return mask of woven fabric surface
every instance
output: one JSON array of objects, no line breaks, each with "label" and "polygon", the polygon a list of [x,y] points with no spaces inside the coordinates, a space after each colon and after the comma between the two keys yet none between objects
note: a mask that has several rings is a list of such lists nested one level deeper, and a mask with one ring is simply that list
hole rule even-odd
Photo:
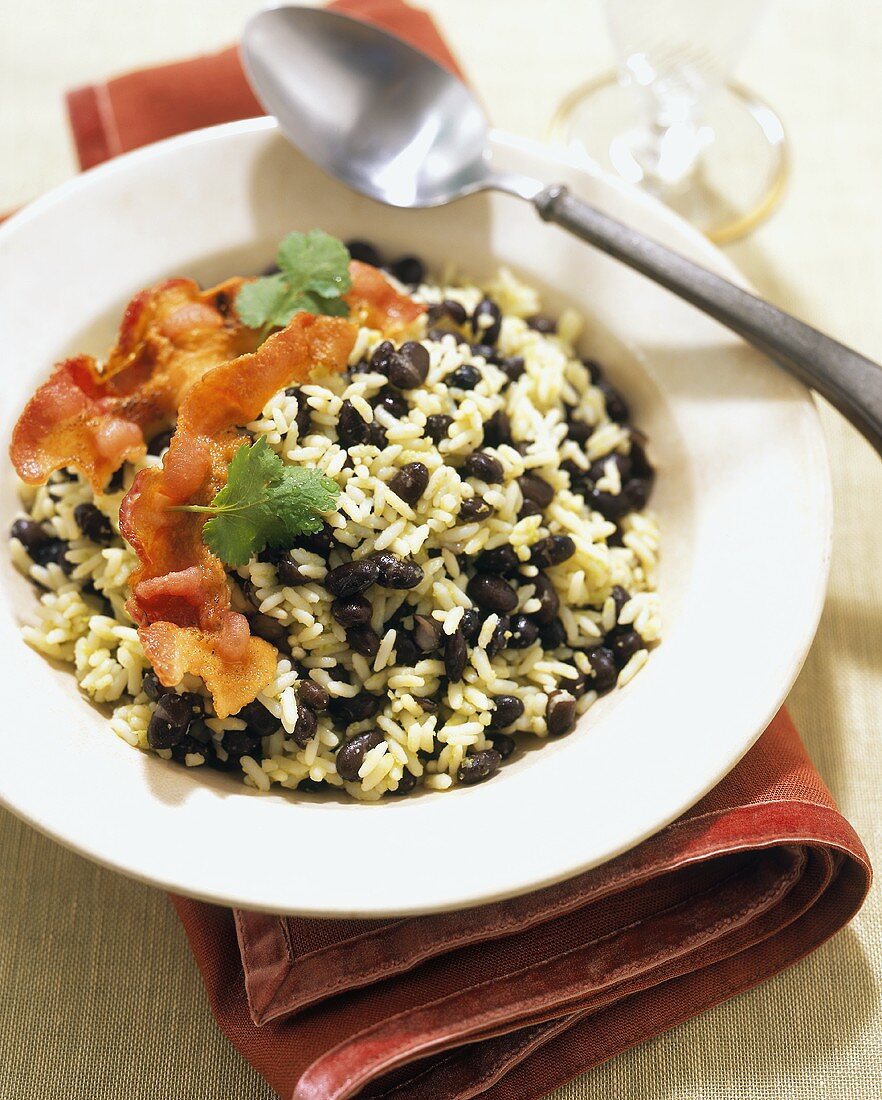
[{"label": "woven fabric surface", "polygon": [[[269,1096],[269,1091],[216,1034],[177,925],[162,896],[96,869],[38,837],[5,815],[0,832],[5,888],[0,905],[1,1096]],[[773,297],[880,357],[882,346],[872,289],[882,233],[875,229],[872,177],[861,165],[879,163],[868,92],[877,78],[870,61],[882,35],[882,20],[857,3],[847,20],[835,17],[831,6],[813,3],[794,33],[779,12],[764,28],[751,56],[756,78],[788,117],[797,160],[789,202],[770,225],[732,252],[750,276]],[[878,905],[873,897],[856,924],[794,971],[559,1090],[556,1097],[657,1096],[869,1096],[879,1092],[878,974],[882,971]],[[878,516],[872,512],[882,484],[875,458],[832,414],[825,416],[834,469],[838,521],[830,596],[821,631],[790,705],[820,770],[873,853],[879,851],[880,825],[876,794],[882,769],[873,729],[881,698],[879,671]],[[500,122],[537,132],[567,83],[578,81],[589,62],[604,63],[603,49],[584,50],[590,18],[577,56],[546,7],[527,36],[502,28],[493,36],[472,33],[491,24],[490,5],[436,5],[440,24]],[[530,35],[569,66],[537,110],[517,80],[516,66],[501,67],[505,42],[517,55]],[[162,51],[133,53],[118,21],[116,43],[125,55],[96,57],[90,42],[82,70],[36,73],[56,89],[107,71],[160,59]],[[219,3],[213,28],[184,25],[185,40],[163,41],[165,56],[215,47],[230,39],[248,5]],[[27,157],[9,162],[10,193],[0,199],[6,206],[26,196],[14,189],[49,182],[29,169]],[[0,68],[6,81],[12,68],[19,104],[30,80],[36,104],[43,93],[23,56]],[[16,25],[35,35],[45,15],[20,11],[0,41],[15,42]],[[17,122],[2,116],[0,142],[14,141]],[[806,69],[814,74],[811,86],[791,87]],[[64,24],[59,10],[48,46]],[[848,57],[829,50],[830,41],[840,42]]]}]

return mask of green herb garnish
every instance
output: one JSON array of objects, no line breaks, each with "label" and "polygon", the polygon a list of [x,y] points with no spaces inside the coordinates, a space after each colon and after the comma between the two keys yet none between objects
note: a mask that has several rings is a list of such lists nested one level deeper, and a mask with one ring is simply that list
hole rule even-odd
[{"label": "green herb garnish", "polygon": [[242,566],[267,547],[290,547],[297,536],[319,532],[322,527],[322,514],[335,509],[339,488],[335,482],[317,469],[286,465],[270,448],[264,436],[252,445],[242,444],[229,465],[227,485],[217,493],[211,505],[181,505],[177,510],[211,514],[211,518],[203,527],[203,540],[206,546],[229,567]]},{"label": "green herb garnish", "polygon": [[280,272],[244,284],[236,296],[236,307],[239,317],[245,325],[254,329],[284,327],[297,312],[338,316],[348,316],[348,307],[341,297],[352,287],[349,272],[350,256],[343,242],[319,229],[307,233],[291,232],[280,244],[276,259]]}]

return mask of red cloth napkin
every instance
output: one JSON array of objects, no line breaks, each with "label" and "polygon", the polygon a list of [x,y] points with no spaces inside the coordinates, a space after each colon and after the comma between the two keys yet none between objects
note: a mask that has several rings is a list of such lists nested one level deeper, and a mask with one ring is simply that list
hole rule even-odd
[{"label": "red cloth napkin", "polygon": [[[511,901],[451,914],[389,921],[319,921],[233,911],[182,898],[173,899],[202,972],[215,1016],[227,1035],[284,1099],[337,1100],[354,1095],[399,1100],[459,1100],[480,1095],[498,1100],[531,1100],[601,1061],[773,975],[820,945],[855,914],[869,887],[871,872],[862,844],[833,802],[783,711],[733,772],[689,813],[634,850],[578,878]],[[216,55],[148,70],[72,92],[67,100],[82,167],[154,140],[197,127],[262,113],[243,77],[235,48]],[[398,0],[346,0],[333,5],[385,26],[456,68],[430,17]]]}]

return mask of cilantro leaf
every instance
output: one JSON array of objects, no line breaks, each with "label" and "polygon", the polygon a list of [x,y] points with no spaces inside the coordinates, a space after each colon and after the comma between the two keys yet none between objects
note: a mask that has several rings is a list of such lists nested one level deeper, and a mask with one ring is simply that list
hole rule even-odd
[{"label": "cilantro leaf", "polygon": [[210,505],[184,505],[179,510],[211,514],[203,529],[203,540],[208,548],[228,566],[242,566],[265,548],[290,546],[299,535],[318,532],[322,526],[322,514],[334,510],[339,489],[335,482],[317,469],[285,465],[268,445],[264,436],[255,443],[240,447],[229,466],[227,483],[218,493]]},{"label": "cilantro leaf", "polygon": [[350,289],[349,254],[343,243],[318,228],[305,233],[292,232],[280,244],[277,255],[278,273],[263,277],[243,285],[237,294],[236,305],[240,319],[250,328],[283,328],[297,312],[343,316],[348,315],[348,307],[341,297]]}]

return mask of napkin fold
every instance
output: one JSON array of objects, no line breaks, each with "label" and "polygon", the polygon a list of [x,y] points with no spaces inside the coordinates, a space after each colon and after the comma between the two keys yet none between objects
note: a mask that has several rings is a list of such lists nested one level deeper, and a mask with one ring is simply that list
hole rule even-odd
[{"label": "napkin fold", "polygon": [[[509,901],[443,915],[391,920],[310,920],[231,910],[179,897],[173,898],[206,985],[214,1016],[228,1037],[285,1100],[340,1100],[354,1096],[395,1100],[530,1100],[618,1053],[770,977],[814,949],[851,919],[869,889],[871,871],[865,850],[821,781],[783,710],[731,774],[687,814],[630,852],[573,879]],[[242,74],[237,49],[139,72],[69,92],[68,108],[81,165],[84,169],[124,151],[192,129],[262,113]],[[459,68],[428,15],[398,0],[340,0],[330,6],[383,26],[423,49],[455,72]],[[500,839],[493,844],[494,858],[517,858]]]}]

